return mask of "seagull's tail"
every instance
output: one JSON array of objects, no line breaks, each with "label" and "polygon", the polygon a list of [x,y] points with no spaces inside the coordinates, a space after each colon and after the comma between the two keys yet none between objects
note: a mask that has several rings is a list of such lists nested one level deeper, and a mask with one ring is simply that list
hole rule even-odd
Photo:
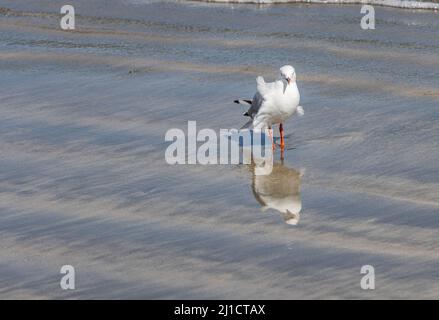
[{"label": "seagull's tail", "polygon": [[[247,105],[247,106],[250,105],[250,106],[252,105],[252,101],[251,100],[241,99],[239,100],[234,100],[234,102],[238,104]],[[245,116],[250,116],[249,112],[248,111],[242,114]]]},{"label": "seagull's tail", "polygon": [[304,114],[304,110],[302,106],[298,106],[296,110],[296,111],[299,116],[303,116]]}]

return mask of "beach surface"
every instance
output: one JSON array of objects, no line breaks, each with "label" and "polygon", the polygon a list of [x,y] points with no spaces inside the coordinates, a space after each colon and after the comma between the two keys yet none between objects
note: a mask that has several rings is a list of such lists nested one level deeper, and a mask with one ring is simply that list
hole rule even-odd
[{"label": "beach surface", "polygon": [[[0,299],[308,299],[439,298],[439,12],[376,7],[376,30],[361,30],[360,5],[287,4],[283,5],[219,4],[178,1],[75,1],[76,31],[60,30],[60,9],[64,1],[0,1]],[[258,180],[251,165],[169,165],[165,160],[165,133],[172,128],[187,130],[187,121],[197,121],[197,128],[226,129],[241,127],[247,120],[241,114],[246,110],[232,102],[237,98],[252,98],[258,74],[272,81],[283,64],[294,64],[305,116],[292,118],[285,125],[287,150],[282,164],[276,150],[276,169],[269,180]],[[268,205],[286,184],[300,215],[297,225],[286,224],[284,215]],[[76,272],[76,290],[61,290],[61,266],[73,265]],[[375,290],[361,290],[361,269],[365,264],[375,267]]]}]

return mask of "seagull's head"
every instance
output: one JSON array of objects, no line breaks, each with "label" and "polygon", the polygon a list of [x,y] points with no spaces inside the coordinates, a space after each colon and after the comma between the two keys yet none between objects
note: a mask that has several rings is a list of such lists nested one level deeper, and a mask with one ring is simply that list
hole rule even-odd
[{"label": "seagull's head", "polygon": [[280,68],[280,70],[281,80],[286,81],[288,85],[295,82],[296,81],[296,77],[295,70],[291,65],[286,65]]}]

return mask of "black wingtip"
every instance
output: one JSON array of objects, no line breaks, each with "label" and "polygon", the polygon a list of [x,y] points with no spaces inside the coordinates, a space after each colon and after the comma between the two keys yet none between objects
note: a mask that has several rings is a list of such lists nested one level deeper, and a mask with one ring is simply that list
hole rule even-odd
[{"label": "black wingtip", "polygon": [[242,100],[234,100],[234,103],[241,104],[245,104],[252,105],[252,101],[250,100],[244,99],[240,99]]}]

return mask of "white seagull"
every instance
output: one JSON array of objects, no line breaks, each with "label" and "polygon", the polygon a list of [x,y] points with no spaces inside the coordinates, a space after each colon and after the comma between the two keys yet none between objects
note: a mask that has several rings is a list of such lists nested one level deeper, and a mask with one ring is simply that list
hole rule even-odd
[{"label": "white seagull", "polygon": [[247,105],[251,105],[247,112],[243,114],[251,118],[243,128],[248,127],[252,125],[255,130],[262,130],[269,129],[270,138],[273,140],[272,124],[279,124],[279,128],[281,141],[280,144],[282,151],[285,147],[284,140],[283,127],[282,123],[296,112],[301,117],[304,113],[303,107],[299,106],[300,96],[297,86],[295,69],[291,65],[286,65],[280,68],[280,79],[274,82],[266,83],[261,75],[256,78],[257,86],[257,91],[252,100],[234,100],[235,103]]}]

